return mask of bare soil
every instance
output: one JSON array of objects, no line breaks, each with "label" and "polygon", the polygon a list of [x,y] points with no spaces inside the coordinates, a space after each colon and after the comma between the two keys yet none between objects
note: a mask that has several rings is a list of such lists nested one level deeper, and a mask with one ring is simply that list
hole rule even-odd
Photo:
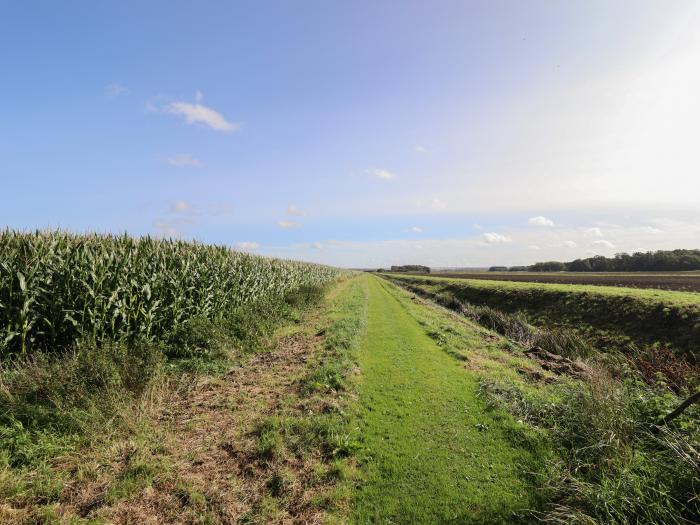
[{"label": "bare soil", "polygon": [[694,292],[700,292],[700,274],[680,273],[663,273],[659,274],[649,273],[638,274],[634,273],[547,273],[493,272],[447,272],[443,273],[435,273],[430,275],[442,277],[505,281],[587,285],[615,286],[637,288],[645,288]]}]

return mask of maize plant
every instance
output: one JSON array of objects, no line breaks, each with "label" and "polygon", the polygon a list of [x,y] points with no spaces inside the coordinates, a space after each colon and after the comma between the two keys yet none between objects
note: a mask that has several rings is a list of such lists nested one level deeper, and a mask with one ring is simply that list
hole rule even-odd
[{"label": "maize plant", "polygon": [[319,285],[339,277],[343,270],[322,265],[261,257],[238,252],[226,247],[205,245],[194,242],[93,234],[75,235],[58,231],[39,231],[28,233],[5,230],[0,233],[0,355],[25,354],[38,350],[51,352],[69,348],[79,339],[87,338],[98,343],[105,340],[128,340],[137,337],[156,339],[196,317],[205,317],[214,321],[223,319],[230,311],[260,300],[275,300],[304,285]]}]

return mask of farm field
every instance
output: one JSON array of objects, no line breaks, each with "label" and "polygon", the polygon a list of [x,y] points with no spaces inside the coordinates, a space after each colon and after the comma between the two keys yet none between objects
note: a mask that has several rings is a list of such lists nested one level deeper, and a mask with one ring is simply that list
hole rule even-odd
[{"label": "farm field", "polygon": [[667,422],[661,421],[697,388],[698,295],[686,292],[369,274],[239,254],[226,249],[181,242],[55,233],[5,233],[0,267],[3,343],[0,395],[0,523],[272,523],[630,523],[688,523],[700,517],[697,451],[698,405],[692,405]]},{"label": "farm field", "polygon": [[695,292],[700,292],[700,272],[653,272],[608,273],[558,272],[554,273],[540,272],[447,272],[438,271],[430,274],[437,277],[523,282],[530,282],[560,284],[573,284],[603,286],[615,286],[637,288],[646,288]]},{"label": "farm field", "polygon": [[4,70],[0,244],[0,525],[700,525],[700,157],[696,143],[700,130],[700,0],[570,0],[304,1],[3,2],[0,21]]}]

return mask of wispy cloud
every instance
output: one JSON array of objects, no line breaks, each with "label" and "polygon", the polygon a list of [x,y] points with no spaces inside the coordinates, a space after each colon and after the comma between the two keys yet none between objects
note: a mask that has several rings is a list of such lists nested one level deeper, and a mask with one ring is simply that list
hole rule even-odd
[{"label": "wispy cloud", "polygon": [[386,180],[394,179],[396,177],[395,173],[383,168],[374,168],[368,171],[368,173],[378,178]]},{"label": "wispy cloud", "polygon": [[252,241],[241,241],[236,243],[236,247],[240,250],[245,251],[254,251],[258,249],[260,245],[256,242]]},{"label": "wispy cloud", "polygon": [[177,154],[173,156],[166,158],[166,161],[169,165],[177,167],[200,167],[204,164],[200,160],[189,154]]},{"label": "wispy cloud", "polygon": [[171,204],[170,208],[170,212],[182,214],[191,213],[192,209],[191,204],[183,200],[179,200]]},{"label": "wispy cloud", "polygon": [[484,233],[482,237],[483,237],[483,241],[487,244],[504,244],[511,243],[512,239],[508,236],[497,233],[490,232],[492,233]]},{"label": "wispy cloud", "polygon": [[294,204],[289,204],[286,209],[286,214],[292,216],[304,216],[305,212],[299,208]]},{"label": "wispy cloud", "polygon": [[592,242],[592,244],[598,246],[607,248],[611,249],[615,247],[614,244],[607,240],[600,239]]},{"label": "wispy cloud", "polygon": [[313,242],[310,247],[316,250],[323,250],[325,247],[323,243],[316,241],[318,242]]},{"label": "wispy cloud", "polygon": [[569,240],[565,240],[561,245],[562,247],[571,248],[575,248],[577,247],[577,243],[575,241]]},{"label": "wispy cloud", "polygon": [[420,233],[424,232],[424,228],[418,226],[414,226],[410,228],[409,227],[408,231],[416,233]]},{"label": "wispy cloud", "polygon": [[280,220],[278,221],[277,222],[278,226],[283,229],[292,229],[297,228],[301,225],[298,222],[285,220]]},{"label": "wispy cloud", "polygon": [[429,150],[423,146],[421,145],[417,145],[413,148],[415,152],[423,154],[428,152]]},{"label": "wispy cloud", "polygon": [[105,95],[109,97],[117,97],[121,95],[127,94],[129,93],[129,89],[123,85],[116,83],[105,86],[104,91]]},{"label": "wispy cloud", "polygon": [[554,226],[554,222],[550,219],[547,218],[543,216],[534,216],[536,217],[531,217],[528,221],[529,225],[541,226],[545,226],[549,227]]},{"label": "wispy cloud", "polygon": [[603,235],[601,228],[597,227],[591,227],[589,228],[583,228],[583,233],[588,236],[595,237],[602,237]]},{"label": "wispy cloud", "polygon": [[447,208],[447,204],[439,198],[437,197],[433,197],[431,201],[431,207],[436,210],[442,210]]},{"label": "wispy cloud", "polygon": [[203,124],[216,131],[227,133],[237,131],[240,127],[240,123],[230,122],[219,112],[202,104],[201,101],[203,97],[202,93],[198,91],[196,95],[196,103],[192,103],[181,101],[172,102],[163,109],[167,113],[183,117],[188,124],[193,124],[198,123]]}]

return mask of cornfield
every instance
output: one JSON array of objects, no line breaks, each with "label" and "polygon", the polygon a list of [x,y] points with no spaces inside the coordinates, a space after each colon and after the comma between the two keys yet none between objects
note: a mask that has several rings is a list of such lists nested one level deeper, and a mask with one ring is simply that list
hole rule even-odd
[{"label": "cornfield", "polygon": [[0,355],[25,354],[40,350],[51,352],[69,348],[78,340],[85,338],[98,343],[104,340],[126,340],[141,337],[156,339],[197,317],[205,317],[215,321],[222,318],[233,310],[260,300],[274,300],[301,286],[322,284],[339,276],[343,270],[320,265],[260,257],[234,251],[226,247],[179,241],[95,234],[75,235],[57,231],[40,231],[28,233],[6,230],[0,233]]}]

